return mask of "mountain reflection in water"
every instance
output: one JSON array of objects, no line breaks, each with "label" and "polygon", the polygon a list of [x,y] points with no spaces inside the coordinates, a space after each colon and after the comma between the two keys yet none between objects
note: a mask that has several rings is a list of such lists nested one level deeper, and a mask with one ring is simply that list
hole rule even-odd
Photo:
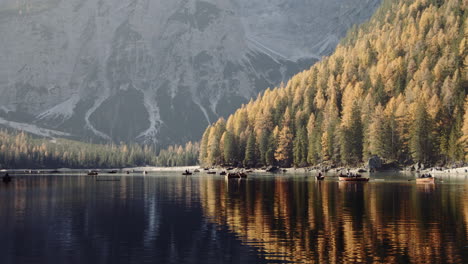
[{"label": "mountain reflection in water", "polygon": [[396,177],[391,181],[360,183],[346,183],[328,179],[318,183],[313,177],[274,175],[257,175],[241,180],[226,180],[220,176],[204,175],[187,177],[174,173],[162,173],[144,177],[123,176],[119,182],[97,182],[91,177],[63,176],[39,176],[17,177],[10,185],[0,185],[0,263],[278,263],[290,262],[313,263],[351,263],[358,262],[391,263],[399,262],[424,263],[444,262],[468,263],[468,185],[464,178],[450,179],[436,185],[421,185]]}]

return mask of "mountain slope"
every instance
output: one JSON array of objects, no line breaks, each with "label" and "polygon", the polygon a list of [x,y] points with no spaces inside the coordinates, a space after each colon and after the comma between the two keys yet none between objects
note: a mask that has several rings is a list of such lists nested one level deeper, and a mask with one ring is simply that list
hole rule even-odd
[{"label": "mountain slope", "polygon": [[313,63],[320,57],[333,49],[348,27],[369,17],[380,0],[326,0],[304,1],[269,0],[257,1],[235,0],[170,0],[160,1],[138,0],[23,0],[4,0],[0,5],[0,79],[0,116],[7,121],[1,124],[8,127],[8,120],[69,134],[74,138],[84,140],[115,141],[168,144],[184,142],[194,139],[198,140],[204,128],[219,117],[228,115],[254,95],[268,87],[272,87]]},{"label": "mountain slope", "polygon": [[334,54],[307,70],[294,76],[285,86],[270,90],[241,108],[226,121],[222,119],[205,131],[201,144],[200,161],[205,164],[235,163],[250,166],[279,164],[283,166],[302,166],[320,164],[357,164],[374,155],[378,155],[388,161],[432,163],[463,160],[468,144],[467,135],[463,136],[468,120],[463,118],[465,97],[468,92],[467,69],[467,24],[466,1],[452,0],[385,0],[369,22],[353,29],[337,48]]}]

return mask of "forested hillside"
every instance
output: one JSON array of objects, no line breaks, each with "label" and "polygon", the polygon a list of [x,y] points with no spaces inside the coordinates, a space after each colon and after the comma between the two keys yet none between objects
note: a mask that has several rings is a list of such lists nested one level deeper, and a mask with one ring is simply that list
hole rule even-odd
[{"label": "forested hillside", "polygon": [[352,165],[359,163],[376,154],[388,162],[442,164],[468,159],[468,118],[467,37],[468,33],[466,8],[467,2],[463,0],[386,0],[368,23],[352,29],[333,54],[307,70],[296,75],[286,84],[272,90],[268,90],[230,116],[227,120],[221,119],[206,130],[201,141],[200,160],[204,165],[219,164],[243,164],[247,166],[256,166],[277,164],[283,166],[308,166],[322,163]]},{"label": "forested hillside", "polygon": [[0,168],[59,168],[63,167],[70,168],[113,168],[150,165],[155,166],[171,166],[196,165],[198,160],[199,151],[199,147],[198,143],[193,144],[190,142],[183,146],[172,146],[157,153],[152,147],[146,146],[141,146],[137,144],[129,145],[122,143],[120,145],[110,144],[105,145],[99,144],[92,144],[63,139],[57,139],[53,140],[44,138],[35,138],[23,132],[19,133],[10,133],[6,131],[0,131]]}]

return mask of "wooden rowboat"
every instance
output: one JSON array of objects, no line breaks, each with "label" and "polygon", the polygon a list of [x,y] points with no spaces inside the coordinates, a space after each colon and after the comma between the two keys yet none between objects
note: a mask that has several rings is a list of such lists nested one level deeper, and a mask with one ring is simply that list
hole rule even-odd
[{"label": "wooden rowboat", "polygon": [[229,173],[224,177],[227,179],[241,178],[239,174],[237,173]]},{"label": "wooden rowboat", "polygon": [[427,177],[425,178],[418,178],[416,179],[416,183],[425,184],[433,184],[435,182],[435,178],[433,177]]},{"label": "wooden rowboat", "polygon": [[369,181],[369,178],[355,177],[347,177],[339,176],[339,180],[341,181],[352,182],[365,182]]}]

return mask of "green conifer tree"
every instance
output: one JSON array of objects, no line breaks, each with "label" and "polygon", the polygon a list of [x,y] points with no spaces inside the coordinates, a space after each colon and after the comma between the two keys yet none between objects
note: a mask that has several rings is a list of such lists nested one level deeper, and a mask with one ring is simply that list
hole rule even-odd
[{"label": "green conifer tree", "polygon": [[250,132],[250,134],[248,138],[246,147],[245,152],[244,166],[249,167],[255,167],[257,164],[257,155],[258,155],[257,151],[257,147],[256,140],[255,136],[253,132]]}]

